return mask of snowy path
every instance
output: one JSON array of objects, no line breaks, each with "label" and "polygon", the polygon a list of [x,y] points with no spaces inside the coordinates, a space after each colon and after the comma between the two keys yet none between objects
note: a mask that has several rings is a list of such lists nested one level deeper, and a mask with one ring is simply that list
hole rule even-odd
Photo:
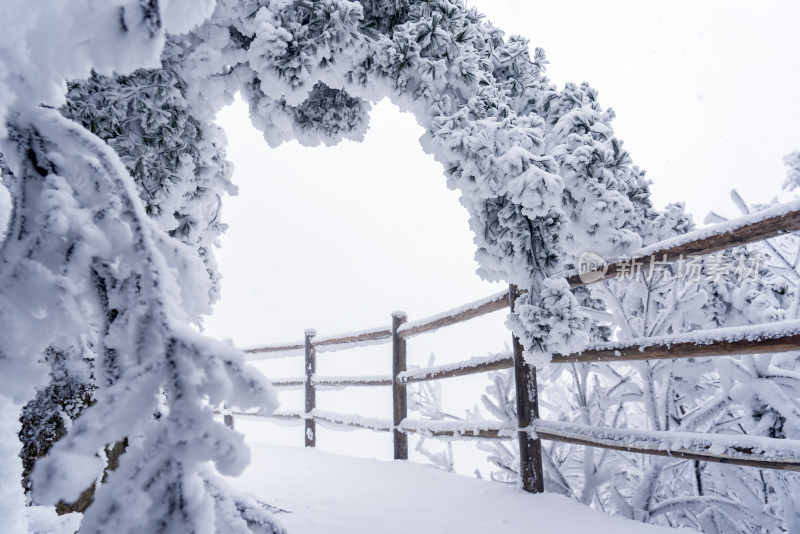
[{"label": "snowy path", "polygon": [[549,494],[533,496],[514,487],[446,473],[424,465],[406,462],[387,462],[340,456],[312,449],[292,448],[251,443],[253,462],[243,476],[233,481],[236,487],[288,512],[276,514],[290,534],[479,534],[501,533],[506,534],[588,534],[636,534],[690,532],[663,528],[606,516],[560,496]]}]

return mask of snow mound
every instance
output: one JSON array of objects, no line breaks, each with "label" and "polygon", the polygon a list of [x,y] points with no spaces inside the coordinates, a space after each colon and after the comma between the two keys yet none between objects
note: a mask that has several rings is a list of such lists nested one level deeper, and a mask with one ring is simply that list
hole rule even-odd
[{"label": "snow mound", "polygon": [[533,532],[552,532],[560,534],[634,534],[692,532],[684,529],[675,530],[607,516],[556,494],[531,495],[514,486],[474,479],[440,471],[430,466],[402,461],[390,462],[340,456],[313,449],[292,448],[251,443],[253,462],[243,475],[231,480],[234,486],[281,510],[275,516],[289,532],[308,534],[358,534],[362,533],[401,534],[484,534],[488,532],[502,532],[506,534],[529,534]]}]

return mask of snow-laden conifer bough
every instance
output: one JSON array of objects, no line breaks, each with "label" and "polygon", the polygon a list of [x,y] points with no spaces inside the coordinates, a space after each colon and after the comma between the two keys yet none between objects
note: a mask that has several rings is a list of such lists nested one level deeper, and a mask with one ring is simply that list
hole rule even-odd
[{"label": "snow-laden conifer bough", "polygon": [[[571,353],[584,347],[588,322],[564,279],[555,276],[584,248],[608,258],[636,248],[661,216],[650,207],[648,184],[610,129],[613,112],[601,109],[594,89],[570,84],[558,91],[544,76],[545,54],[518,37],[507,38],[461,0],[418,1],[188,0],[39,1],[5,0],[0,6],[0,132],[4,186],[12,203],[0,251],[0,394],[2,398],[0,449],[0,512],[5,533],[25,532],[29,527],[16,452],[19,408],[40,406],[22,420],[32,426],[56,412],[41,395],[48,385],[72,377],[92,399],[55,426],[67,433],[38,461],[29,480],[33,503],[89,502],[80,529],[84,533],[275,532],[282,530],[258,504],[227,487],[214,473],[237,474],[246,466],[249,454],[240,437],[212,420],[212,407],[223,402],[269,414],[277,405],[268,381],[245,363],[240,351],[200,335],[193,326],[216,298],[217,275],[211,249],[220,230],[219,198],[235,191],[214,116],[239,91],[249,104],[252,122],[273,146],[294,138],[311,145],[364,137],[371,103],[386,96],[414,115],[426,131],[421,144],[443,164],[449,185],[460,190],[476,240],[481,276],[527,288],[508,320],[533,363],[545,361],[549,353]],[[37,454],[35,441],[25,443],[24,455]]]}]

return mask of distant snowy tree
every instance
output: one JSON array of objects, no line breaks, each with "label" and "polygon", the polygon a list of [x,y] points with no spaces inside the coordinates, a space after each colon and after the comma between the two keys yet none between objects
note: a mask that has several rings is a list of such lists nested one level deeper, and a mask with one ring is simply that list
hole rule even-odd
[{"label": "distant snowy tree", "polygon": [[787,175],[786,180],[784,183],[784,188],[793,191],[799,187],[800,187],[800,151],[796,151],[784,157],[784,163],[787,168]]},{"label": "distant snowy tree", "polygon": [[[513,428],[517,423],[516,399],[513,373],[509,371],[497,371],[488,374],[490,385],[486,387],[486,393],[481,396],[482,405],[495,420],[501,421]],[[505,441],[493,440],[489,443],[479,442],[477,447],[488,453],[487,460],[498,469],[489,474],[490,480],[517,485],[519,481],[519,458],[515,445]]]},{"label": "distant snowy tree", "polygon": [[[408,410],[419,412],[421,419],[434,421],[451,420],[463,420],[463,418],[456,416],[445,411],[442,406],[441,383],[437,381],[426,381],[410,385],[408,392],[409,401]],[[426,438],[421,436],[413,449],[422,455],[433,465],[445,471],[450,472],[454,471],[454,457],[452,444],[448,440],[443,446],[431,449]],[[431,354],[428,361],[427,366],[433,366],[435,361],[435,355]],[[414,366],[408,368],[413,371]]]}]

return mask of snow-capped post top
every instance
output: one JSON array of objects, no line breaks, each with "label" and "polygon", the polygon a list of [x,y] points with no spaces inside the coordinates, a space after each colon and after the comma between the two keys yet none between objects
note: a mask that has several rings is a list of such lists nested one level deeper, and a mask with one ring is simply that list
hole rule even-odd
[{"label": "snow-capped post top", "polygon": [[393,311],[391,314],[392,317],[407,319],[407,313],[404,311]]},{"label": "snow-capped post top", "polygon": [[304,330],[304,335],[309,338],[315,337],[317,334],[317,330],[312,328],[311,328]]}]

